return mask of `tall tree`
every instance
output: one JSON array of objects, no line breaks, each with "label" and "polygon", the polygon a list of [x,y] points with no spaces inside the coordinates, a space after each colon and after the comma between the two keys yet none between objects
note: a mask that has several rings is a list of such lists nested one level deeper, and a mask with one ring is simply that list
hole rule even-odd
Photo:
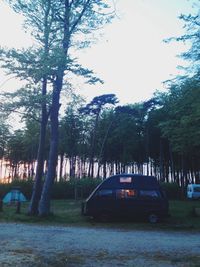
[{"label": "tall tree", "polygon": [[60,28],[59,36],[61,37],[57,47],[59,48],[59,53],[57,54],[58,60],[55,70],[55,75],[53,81],[52,104],[52,108],[50,116],[51,126],[51,131],[50,150],[49,155],[48,170],[46,178],[44,184],[39,207],[39,211],[40,215],[48,215],[50,211],[50,196],[53,183],[55,176],[57,161],[58,139],[58,119],[60,103],[60,95],[63,85],[64,78],[66,69],[69,64],[69,51],[70,47],[76,39],[75,37],[78,33],[80,37],[80,35],[89,33],[93,30],[102,25],[110,19],[111,15],[106,15],[104,11],[110,7],[102,1],[90,0],[84,0],[76,2],[74,1],[64,0],[66,1],[57,1],[57,13],[58,11],[57,19],[59,23],[59,30]]},{"label": "tall tree", "polygon": [[0,175],[1,179],[3,176],[3,172],[2,174],[3,168],[3,164],[4,158],[6,154],[7,147],[7,143],[9,139],[10,133],[9,125],[6,122],[6,118],[2,115],[0,115]]},{"label": "tall tree", "polygon": [[[57,161],[58,135],[58,118],[60,103],[60,94],[63,86],[63,82],[66,70],[70,70],[76,74],[85,76],[89,82],[94,82],[98,81],[89,70],[83,68],[75,62],[71,60],[69,50],[72,46],[80,44],[80,37],[83,44],[86,45],[84,38],[85,36],[106,23],[114,16],[110,11],[110,7],[102,1],[92,0],[82,0],[78,1],[68,0],[63,1],[59,0],[45,0],[30,1],[20,0],[10,0],[9,3],[13,6],[16,11],[25,15],[27,21],[32,22],[26,25],[31,28],[34,39],[43,44],[49,33],[49,40],[48,55],[45,53],[44,46],[35,53],[34,49],[27,50],[27,53],[17,53],[17,57],[24,59],[24,63],[20,68],[16,68],[16,63],[12,69],[12,64],[6,61],[6,66],[13,72],[20,69],[24,77],[29,77],[30,74],[39,80],[43,79],[44,81],[49,80],[52,84],[51,113],[50,112],[51,128],[51,140],[49,157],[48,170],[41,197],[39,211],[40,215],[47,215],[50,210],[50,194],[54,178]],[[13,51],[12,56],[16,54],[16,51]],[[3,60],[5,61],[6,55]]]},{"label": "tall tree", "polygon": [[114,105],[119,102],[114,94],[105,94],[107,95],[103,95],[95,97],[94,97],[92,101],[88,104],[84,108],[80,109],[80,112],[86,114],[92,114],[94,117],[94,126],[92,130],[91,137],[91,149],[89,162],[88,177],[94,177],[94,160],[95,146],[97,130],[99,119],[99,117],[101,113],[104,106],[109,105]]},{"label": "tall tree", "polygon": [[50,31],[53,20],[53,14],[51,13],[51,1],[42,1],[38,0],[34,1],[14,1],[8,1],[15,11],[24,15],[26,28],[31,28],[31,34],[39,45],[37,48],[33,48],[20,51],[15,50],[15,49],[7,51],[3,50],[2,57],[3,55],[3,67],[7,69],[9,74],[10,73],[14,74],[21,79],[28,79],[35,83],[40,83],[41,92],[42,98],[40,103],[41,105],[40,134],[38,151],[37,156],[37,167],[33,192],[29,208],[29,214],[38,214],[38,205],[41,193],[42,183],[42,179],[44,164],[44,151],[46,131],[46,127],[48,119],[48,113],[46,101],[47,89],[47,78],[49,74],[50,65],[49,58],[50,46],[54,38]]},{"label": "tall tree", "polygon": [[200,1],[196,0],[193,5],[194,5],[195,10],[193,16],[192,14],[186,15],[182,14],[180,15],[180,19],[184,21],[185,25],[186,32],[183,36],[176,38],[176,40],[181,41],[189,41],[190,45],[189,49],[181,54],[181,56],[185,59],[190,61],[191,63],[188,69],[191,74],[191,71],[199,76],[200,72],[200,63],[199,65],[200,59],[200,37],[199,33],[200,23]]},{"label": "tall tree", "polygon": [[[83,128],[83,122],[81,117],[78,111],[77,104],[80,108],[80,103],[76,103],[77,102],[73,101],[68,104],[68,105],[65,112],[65,116],[61,119],[60,125],[59,140],[59,151],[61,159],[61,164],[63,160],[64,155],[64,153],[69,160],[70,166],[70,170],[69,174],[70,178],[74,178],[76,176],[75,169],[77,157],[79,156],[81,139]],[[61,167],[60,170],[62,169]],[[61,178],[61,173],[60,176]]]},{"label": "tall tree", "polygon": [[200,0],[194,0],[193,3],[193,13],[187,14],[182,14],[178,17],[184,22],[184,26],[185,32],[183,35],[176,37],[172,37],[165,40],[166,42],[175,41],[187,43],[188,47],[185,51],[185,52],[181,53],[179,56],[186,60],[190,63],[185,69],[186,69],[187,73],[190,77],[197,74],[199,77],[200,71],[200,64],[199,66],[200,58],[200,37],[199,33],[200,21]]},{"label": "tall tree", "polygon": [[10,162],[10,164],[12,172],[11,176],[14,180],[15,179],[19,178],[19,172],[18,172],[20,164],[22,164],[26,159],[25,151],[24,136],[24,132],[21,130],[16,130],[10,137],[8,141],[7,147],[6,160],[7,158]]},{"label": "tall tree", "polygon": [[38,124],[40,124],[40,128],[39,130],[40,134],[38,139],[39,143],[37,155],[37,165],[34,186],[31,200],[28,213],[34,215],[38,213],[38,205],[41,193],[42,183],[42,178],[44,166],[45,139],[46,137],[46,128],[48,120],[48,111],[50,103],[48,95],[46,91],[47,82],[43,80],[41,84],[42,84],[42,91],[40,92],[37,86],[29,84],[13,93],[3,93],[2,96],[4,100],[2,106],[3,112],[9,114],[14,112],[20,114],[22,120],[34,120]]}]

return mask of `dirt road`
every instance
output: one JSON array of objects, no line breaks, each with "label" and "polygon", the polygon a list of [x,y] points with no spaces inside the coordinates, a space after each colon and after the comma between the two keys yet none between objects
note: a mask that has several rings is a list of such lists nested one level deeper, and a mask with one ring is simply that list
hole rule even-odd
[{"label": "dirt road", "polygon": [[42,226],[19,224],[10,224],[0,223],[0,267],[11,267],[9,266],[22,267],[98,267],[123,266],[127,267],[140,266],[153,266],[172,267],[174,266],[185,267],[189,266],[194,267],[200,266],[200,233],[177,232],[137,230],[125,230],[115,229],[76,227]]}]

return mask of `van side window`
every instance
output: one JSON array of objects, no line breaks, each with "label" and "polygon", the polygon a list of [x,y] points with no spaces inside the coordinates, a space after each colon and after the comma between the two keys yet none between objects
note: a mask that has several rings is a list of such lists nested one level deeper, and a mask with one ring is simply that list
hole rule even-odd
[{"label": "van side window", "polygon": [[99,190],[96,194],[96,196],[101,197],[105,197],[103,198],[107,197],[105,198],[110,197],[111,197],[113,192],[112,190],[108,189],[103,189]]},{"label": "van side window", "polygon": [[119,199],[124,199],[135,198],[137,195],[137,191],[132,189],[119,189],[117,190],[116,191],[116,198]]},{"label": "van side window", "polygon": [[155,190],[140,190],[140,198],[145,199],[155,199],[160,198],[160,192]]}]

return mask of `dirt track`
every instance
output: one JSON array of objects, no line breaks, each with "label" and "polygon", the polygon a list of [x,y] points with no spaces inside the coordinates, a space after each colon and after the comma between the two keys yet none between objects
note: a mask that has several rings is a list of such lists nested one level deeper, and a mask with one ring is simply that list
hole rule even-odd
[{"label": "dirt track", "polygon": [[0,267],[14,266],[17,267],[65,267],[92,267],[107,267],[123,266],[127,267],[140,266],[160,266],[165,267],[178,266],[185,267],[190,266],[195,267],[200,266],[200,233],[154,231],[109,229],[101,228],[72,227],[44,226],[20,224],[10,224],[0,223]]}]

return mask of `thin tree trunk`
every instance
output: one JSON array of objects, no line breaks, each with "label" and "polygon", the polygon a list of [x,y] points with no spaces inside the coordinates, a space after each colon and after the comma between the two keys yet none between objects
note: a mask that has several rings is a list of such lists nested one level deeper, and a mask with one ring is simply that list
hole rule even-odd
[{"label": "thin tree trunk", "polygon": [[160,175],[160,181],[164,181],[165,180],[164,175],[164,169],[163,154],[163,148],[162,139],[160,139],[160,153],[159,157],[161,157],[159,159],[160,163],[159,161]]},{"label": "thin tree trunk", "polygon": [[104,161],[103,166],[103,179],[106,179],[106,172],[107,170],[106,165],[106,161]]},{"label": "thin tree trunk", "polygon": [[61,153],[60,158],[60,169],[59,178],[61,182],[62,179],[63,167],[64,157],[64,153]]},{"label": "thin tree trunk", "polygon": [[70,159],[70,178],[74,178],[75,176],[76,162],[76,156],[71,156]]},{"label": "thin tree trunk", "polygon": [[92,136],[91,147],[91,151],[89,164],[88,177],[94,177],[94,152],[95,148],[96,134],[98,124],[99,116],[99,112],[96,116],[94,128]]},{"label": "thin tree trunk", "polygon": [[181,195],[182,193],[181,197],[184,198],[184,191],[185,181],[187,178],[186,165],[185,167],[186,163],[186,160],[184,155],[182,155],[181,158]]},{"label": "thin tree trunk", "polygon": [[108,128],[107,126],[107,130],[105,134],[102,142],[100,151],[98,161],[98,168],[97,177],[99,177],[99,174],[101,165],[102,157],[105,145],[110,131],[113,121],[112,119],[111,122],[110,121]]}]

